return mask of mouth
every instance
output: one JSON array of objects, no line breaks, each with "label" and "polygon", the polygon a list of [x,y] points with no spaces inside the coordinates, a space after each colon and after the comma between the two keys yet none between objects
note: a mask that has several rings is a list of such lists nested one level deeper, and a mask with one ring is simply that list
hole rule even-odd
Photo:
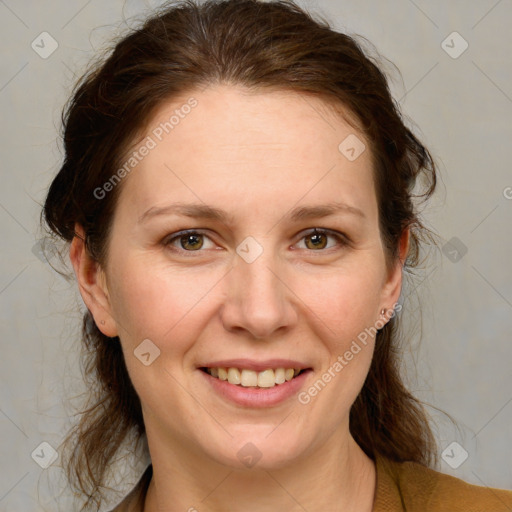
[{"label": "mouth", "polygon": [[268,368],[261,371],[256,371],[251,369],[231,367],[200,367],[199,369],[212,377],[221,381],[226,381],[230,384],[241,387],[248,388],[270,388],[282,385],[293,380],[303,374],[312,371],[312,368]]}]

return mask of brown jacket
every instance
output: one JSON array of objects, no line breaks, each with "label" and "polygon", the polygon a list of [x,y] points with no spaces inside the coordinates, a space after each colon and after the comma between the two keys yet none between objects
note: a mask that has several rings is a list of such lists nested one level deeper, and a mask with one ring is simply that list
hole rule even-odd
[{"label": "brown jacket", "polygon": [[[413,462],[398,463],[379,456],[376,459],[377,481],[373,512],[512,512],[512,490],[507,490],[491,488],[469,484],[462,480],[442,473]],[[144,499],[152,474],[152,466],[150,465],[130,494],[115,508],[110,512],[142,512]]]}]

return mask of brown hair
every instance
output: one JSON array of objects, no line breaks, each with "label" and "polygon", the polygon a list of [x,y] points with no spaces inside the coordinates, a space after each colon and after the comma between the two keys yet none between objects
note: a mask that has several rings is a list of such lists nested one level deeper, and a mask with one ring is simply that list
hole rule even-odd
[{"label": "brown hair", "polygon": [[[122,164],[123,156],[141,134],[160,105],[199,87],[223,83],[242,85],[253,90],[288,90],[315,95],[333,107],[340,106],[355,117],[370,144],[379,210],[379,225],[389,266],[397,260],[400,235],[410,227],[410,249],[403,269],[409,271],[418,266],[420,243],[433,240],[432,233],[421,223],[413,198],[429,199],[436,186],[436,167],[429,152],[404,123],[399,107],[390,94],[386,77],[362,44],[364,38],[335,32],[324,19],[317,19],[289,0],[262,3],[255,0],[208,1],[199,5],[190,0],[167,3],[139,27],[117,41],[108,57],[95,63],[79,80],[63,113],[65,161],[49,189],[43,211],[44,219],[51,232],[70,243],[75,235],[74,227],[77,222],[84,228],[86,247],[93,258],[101,264],[106,261],[109,230],[121,184],[100,200],[93,191],[106,182]],[[103,336],[87,311],[83,319],[84,375],[89,381],[89,406],[64,442],[74,449],[66,465],[68,479],[87,499],[85,506],[100,499],[106,469],[130,432],[134,431],[138,442],[145,432],[139,398],[129,378],[119,341]],[[350,412],[350,430],[355,440],[370,458],[380,454],[396,461],[413,461],[429,466],[437,463],[436,443],[422,402],[413,397],[404,384],[400,374],[401,348],[400,316],[395,315],[377,334],[375,352],[366,381]],[[420,176],[426,191],[419,196],[412,193]]]}]

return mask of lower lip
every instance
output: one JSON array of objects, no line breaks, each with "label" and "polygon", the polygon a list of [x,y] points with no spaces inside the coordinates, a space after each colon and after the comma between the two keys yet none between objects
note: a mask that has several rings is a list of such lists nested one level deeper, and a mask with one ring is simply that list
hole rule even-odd
[{"label": "lower lip", "polygon": [[266,388],[244,387],[240,385],[235,385],[231,384],[227,381],[220,380],[199,369],[198,371],[203,375],[206,380],[218,394],[236,404],[244,407],[261,408],[274,406],[297,394],[312,371],[308,369],[292,379],[282,384],[276,384],[274,387]]}]

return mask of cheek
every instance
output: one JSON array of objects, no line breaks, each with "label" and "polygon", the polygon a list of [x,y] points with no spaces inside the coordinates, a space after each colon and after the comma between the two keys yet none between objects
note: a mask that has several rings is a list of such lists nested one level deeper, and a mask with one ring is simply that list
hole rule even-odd
[{"label": "cheek", "polygon": [[367,376],[373,356],[376,330],[375,323],[378,318],[375,313],[379,308],[379,298],[378,289],[379,275],[368,267],[345,274],[337,273],[315,281],[315,285],[308,301],[308,305],[318,318],[316,336],[322,343],[328,355],[318,380],[305,393],[301,398],[301,403],[308,404],[313,402],[331,412],[334,418],[344,415],[359,393]]},{"label": "cheek", "polygon": [[[177,333],[186,326],[189,330],[196,325],[201,327],[197,316],[201,309],[203,299],[213,287],[218,278],[210,272],[193,272],[150,263],[142,259],[132,258],[117,266],[113,276],[112,308],[120,329],[122,340],[132,345],[136,345],[146,338],[153,340],[159,345],[164,344],[169,345],[168,340],[173,340],[173,344],[169,348],[179,345]],[[194,337],[191,331],[188,337]]]},{"label": "cheek", "polygon": [[351,268],[350,271],[339,271],[324,275],[318,275],[297,280],[297,295],[302,298],[307,306],[302,311],[310,310],[313,314],[309,313],[309,327],[315,330],[314,336],[319,340],[328,356],[322,369],[324,373],[319,386],[327,385],[331,391],[323,394],[321,401],[327,400],[331,393],[335,393],[339,398],[339,408],[352,403],[362,387],[372,360],[376,330],[375,324],[378,317],[374,312],[379,310],[379,300],[378,285],[380,277],[377,267],[369,264]]},{"label": "cheek", "polygon": [[[188,394],[181,395],[172,375],[181,374],[183,366],[190,366],[189,358],[195,343],[200,337],[208,316],[205,310],[208,304],[208,291],[213,288],[218,278],[207,272],[194,275],[146,263],[142,265],[128,261],[116,269],[114,291],[112,301],[119,329],[119,334],[129,375],[143,402],[153,410],[158,410],[162,400],[177,407],[184,407]],[[154,361],[147,366],[136,356],[147,351],[139,348],[144,340],[150,340],[160,351]],[[151,344],[149,350],[155,350]],[[151,357],[158,352],[151,352]]]},{"label": "cheek", "polygon": [[293,290],[316,315],[329,330],[330,334],[340,341],[347,340],[347,337],[356,336],[362,330],[375,324],[376,318],[375,312],[379,310],[379,285],[382,276],[369,264],[345,269],[341,269],[328,273],[306,276],[304,275],[297,279]]}]

